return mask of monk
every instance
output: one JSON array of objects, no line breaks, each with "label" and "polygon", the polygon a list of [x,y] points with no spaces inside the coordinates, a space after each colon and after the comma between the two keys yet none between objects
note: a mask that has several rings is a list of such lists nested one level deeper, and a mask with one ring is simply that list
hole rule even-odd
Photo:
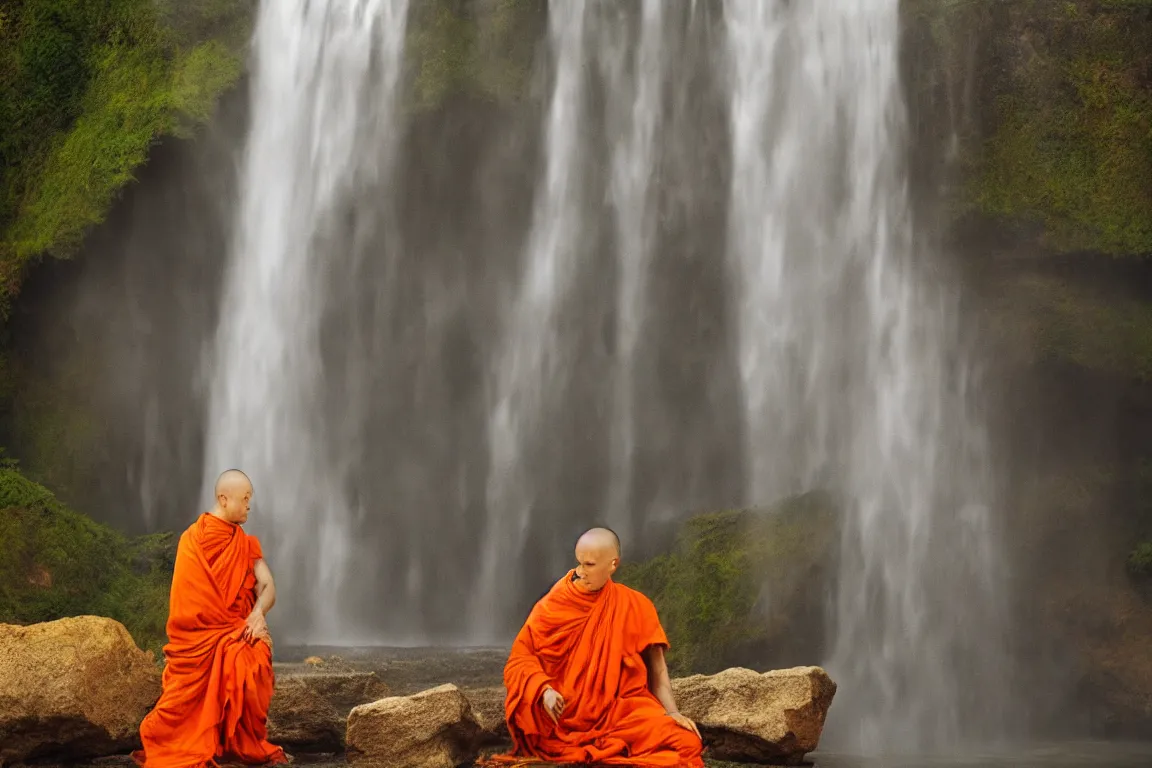
[{"label": "monk", "polygon": [[703,745],[696,725],[676,709],[664,654],[669,643],[652,602],[645,595],[611,580],[620,560],[620,542],[614,531],[595,527],[579,537],[575,551],[577,564],[537,602],[515,640],[504,671],[506,720],[514,746],[511,754],[494,756],[492,763],[544,762],[703,768]]},{"label": "monk", "polygon": [[253,489],[248,477],[238,470],[227,470],[216,480],[214,509],[201,515],[179,538],[171,590],[161,698],[139,727],[143,749],[133,754],[137,763],[148,768],[194,768],[218,766],[216,760],[268,765],[290,761],[282,749],[266,741],[266,720],[274,683],[271,661],[272,641],[264,618],[275,602],[275,585],[258,539],[245,533],[241,526],[247,521]]}]

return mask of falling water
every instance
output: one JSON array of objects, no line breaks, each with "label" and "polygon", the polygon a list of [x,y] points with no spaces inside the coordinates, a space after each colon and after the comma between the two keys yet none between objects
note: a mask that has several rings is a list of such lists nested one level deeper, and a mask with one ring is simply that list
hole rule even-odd
[{"label": "falling water", "polygon": [[[546,91],[538,110],[476,111],[454,103],[456,121],[397,109],[407,3],[285,0],[263,4],[256,36],[252,124],[212,371],[206,485],[228,465],[249,470],[258,491],[253,525],[276,555],[289,624],[304,640],[336,639],[506,641],[528,604],[568,562],[573,533],[598,520],[620,527],[629,547],[674,511],[771,502],[793,491],[832,487],[846,506],[829,668],[841,686],[828,731],[829,739],[861,749],[934,747],[993,733],[1004,683],[1002,581],[990,509],[995,500],[971,366],[963,355],[957,308],[914,234],[901,155],[906,135],[897,65],[898,0],[550,3],[538,69]],[[389,218],[376,203],[393,187],[402,188],[406,214]],[[459,138],[470,119],[489,129]]]},{"label": "falling water", "polygon": [[989,509],[993,494],[985,435],[970,405],[972,369],[959,353],[955,311],[939,275],[928,273],[915,246],[901,155],[906,137],[897,61],[898,0],[814,0],[800,4],[729,0],[725,4],[732,83],[732,152],[731,263],[739,297],[740,366],[745,400],[749,499],[763,502],[831,479],[847,506],[834,611],[835,645],[826,665],[840,686],[828,737],[866,751],[951,747],[964,738],[987,738],[1003,722],[1005,691],[1002,588]]},{"label": "falling water", "polygon": [[659,0],[644,0],[641,8],[638,46],[633,48],[625,32],[629,28],[608,18],[601,25],[606,40],[600,47],[608,81],[613,84],[615,97],[610,100],[610,133],[622,135],[612,148],[610,194],[613,200],[617,230],[619,271],[616,304],[616,364],[614,374],[612,455],[607,514],[615,530],[628,541],[633,537],[631,484],[635,444],[636,355],[645,318],[646,297],[645,286],[653,249],[653,207],[651,195],[657,122],[661,116],[666,32],[664,28],[665,4]]},{"label": "falling water", "polygon": [[579,212],[576,202],[580,182],[579,143],[583,106],[584,3],[561,3],[549,8],[549,42],[557,54],[553,90],[545,121],[545,167],[537,195],[524,261],[524,273],[505,325],[505,338],[494,373],[496,381],[490,419],[489,522],[476,608],[481,638],[497,637],[505,630],[499,596],[505,593],[500,565],[508,554],[524,551],[536,484],[527,460],[533,447],[529,441],[540,436],[549,404],[554,404],[559,380],[572,363],[563,356],[568,347],[558,338],[558,309],[568,294],[580,257]]},{"label": "falling water", "polygon": [[255,484],[252,526],[278,555],[280,590],[292,628],[333,628],[340,623],[335,601],[347,569],[350,512],[339,459],[317,407],[323,392],[320,334],[326,276],[350,266],[341,251],[320,245],[337,225],[336,216],[355,189],[389,164],[378,137],[390,135],[407,17],[407,0],[267,0],[261,3],[255,35],[251,125],[245,153],[240,202],[211,370],[210,408],[205,466],[205,487],[210,489],[218,472],[233,466],[245,469]]}]

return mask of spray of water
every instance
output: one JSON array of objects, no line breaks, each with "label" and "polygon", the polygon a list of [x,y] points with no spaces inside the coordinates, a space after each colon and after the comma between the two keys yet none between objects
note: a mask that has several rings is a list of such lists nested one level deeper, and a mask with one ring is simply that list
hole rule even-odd
[{"label": "spray of water", "polygon": [[1003,589],[990,510],[994,492],[982,419],[972,409],[972,365],[961,353],[954,307],[940,274],[930,274],[915,247],[901,154],[906,134],[897,63],[898,0],[820,0],[791,4],[730,0],[725,4],[732,85],[732,150],[731,265],[740,294],[740,351],[748,438],[749,498],[755,503],[831,479],[846,504],[838,588],[832,612],[835,644],[826,666],[841,685],[828,733],[831,740],[866,752],[954,747],[966,738],[985,739],[1004,725],[1005,678]]},{"label": "spray of water", "polygon": [[394,115],[408,0],[269,0],[260,6],[253,48],[252,121],[245,152],[240,203],[211,368],[210,404],[204,486],[210,489],[218,472],[236,466],[248,472],[255,485],[253,528],[262,534],[285,567],[277,568],[291,629],[339,625],[334,596],[341,589],[349,546],[349,504],[328,428],[316,408],[323,391],[319,325],[324,307],[323,276],[347,267],[340,252],[326,252],[317,245],[336,225],[340,207],[373,170],[388,163],[369,138],[388,134]]},{"label": "spray of water", "polygon": [[532,492],[538,487],[529,464],[533,438],[540,439],[549,405],[554,404],[562,375],[569,369],[570,361],[563,356],[567,348],[558,338],[558,308],[569,291],[579,258],[579,210],[576,202],[580,179],[580,129],[582,124],[584,77],[582,63],[586,9],[584,3],[561,3],[549,8],[549,41],[556,58],[553,92],[545,118],[545,160],[524,258],[523,276],[505,325],[505,336],[493,374],[495,379],[489,423],[490,461],[487,505],[489,516],[473,623],[485,640],[501,636],[506,632],[505,570],[500,566],[511,553],[523,552],[535,499]]},{"label": "spray of water", "polygon": [[661,116],[666,54],[664,21],[666,5],[658,0],[644,0],[640,10],[639,41],[634,46],[625,25],[602,17],[600,26],[604,40],[599,48],[607,82],[612,83],[613,97],[609,101],[609,134],[622,136],[612,147],[609,191],[615,210],[619,270],[616,305],[616,336],[611,451],[611,471],[607,514],[616,531],[628,541],[635,534],[634,517],[640,518],[631,492],[635,443],[636,358],[646,314],[646,285],[654,244],[654,210],[652,194],[657,128]]}]

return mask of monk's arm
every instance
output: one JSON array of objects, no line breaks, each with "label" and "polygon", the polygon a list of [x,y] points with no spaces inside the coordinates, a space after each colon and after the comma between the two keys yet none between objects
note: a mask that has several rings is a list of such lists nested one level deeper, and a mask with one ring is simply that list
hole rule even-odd
[{"label": "monk's arm", "polygon": [[511,649],[504,673],[505,684],[508,689],[513,692],[516,699],[524,701],[530,708],[541,701],[544,691],[553,687],[551,679],[544,671],[541,663],[534,650],[529,627],[525,626],[518,634]]},{"label": "monk's arm", "polygon": [[648,687],[651,692],[665,708],[667,714],[671,715],[679,713],[673,695],[668,670],[664,654],[664,648],[660,645],[650,645],[642,653],[648,672]]},{"label": "monk's arm", "polygon": [[256,562],[253,573],[256,579],[255,593],[256,599],[254,610],[266,615],[271,609],[275,603],[276,597],[276,590],[272,574],[265,560],[261,559]]}]

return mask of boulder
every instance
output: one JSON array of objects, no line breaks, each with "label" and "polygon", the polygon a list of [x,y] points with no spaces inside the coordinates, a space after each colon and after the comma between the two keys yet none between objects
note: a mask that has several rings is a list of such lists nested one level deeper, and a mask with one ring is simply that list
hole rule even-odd
[{"label": "boulder", "polygon": [[348,714],[355,706],[375,701],[390,695],[387,686],[373,673],[322,672],[289,674],[277,671],[275,688],[268,714],[268,732],[270,741],[291,751],[310,752],[341,752],[344,748]]},{"label": "boulder", "polygon": [[83,759],[129,750],[138,745],[138,725],[161,693],[161,672],[151,653],[140,651],[123,625],[112,619],[93,616],[80,616],[26,626],[0,624],[0,766],[34,758]]},{"label": "boulder", "polygon": [[698,675],[672,680],[672,689],[679,710],[698,724],[711,759],[789,765],[803,764],[806,754],[816,749],[837,686],[822,668],[809,666],[759,673],[745,668],[731,668],[714,675]]},{"label": "boulder", "polygon": [[465,694],[470,703],[475,717],[481,728],[481,746],[490,746],[510,743],[510,738],[505,717],[505,709],[506,689],[502,686],[468,689]]},{"label": "boulder", "polygon": [[481,730],[467,698],[455,685],[447,684],[409,696],[387,698],[353,708],[348,717],[346,755],[349,764],[371,768],[451,768],[473,761],[478,754]]}]

